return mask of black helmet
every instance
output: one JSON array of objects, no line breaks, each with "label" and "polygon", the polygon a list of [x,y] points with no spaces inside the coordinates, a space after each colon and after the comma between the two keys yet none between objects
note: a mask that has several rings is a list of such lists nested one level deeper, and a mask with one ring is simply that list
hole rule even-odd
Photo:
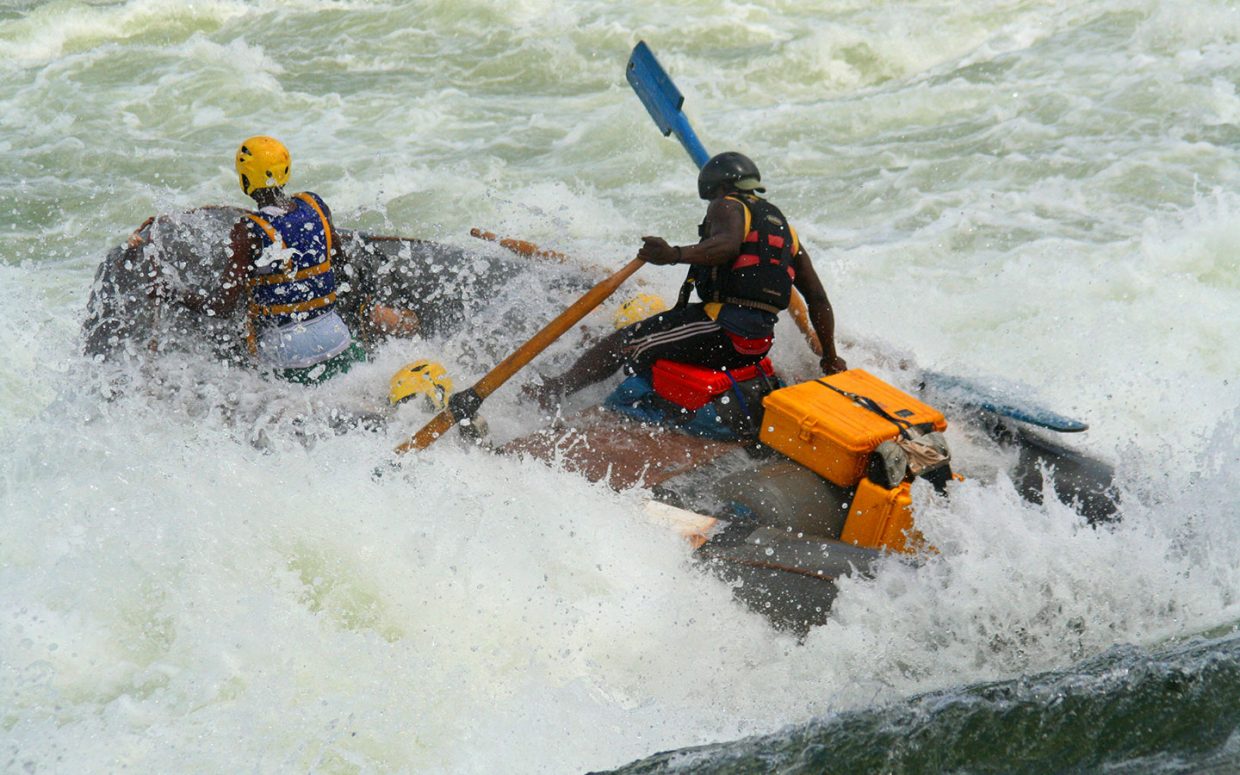
[{"label": "black helmet", "polygon": [[765,192],[764,188],[760,186],[760,174],[754,162],[744,155],[737,152],[724,152],[713,157],[701,168],[698,180],[699,196],[705,200],[711,200],[719,187],[724,184],[730,184],[738,190]]}]

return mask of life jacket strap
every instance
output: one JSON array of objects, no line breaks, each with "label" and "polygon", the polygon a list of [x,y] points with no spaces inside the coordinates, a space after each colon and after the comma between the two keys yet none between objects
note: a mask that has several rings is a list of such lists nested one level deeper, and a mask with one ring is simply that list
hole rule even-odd
[{"label": "life jacket strap", "polygon": [[325,250],[326,260],[330,265],[333,243],[333,236],[330,224],[324,212],[316,200],[306,192],[300,192],[294,197],[308,204],[317,214],[323,226],[325,238]]},{"label": "life jacket strap", "polygon": [[252,303],[249,309],[252,316],[271,316],[292,314],[311,311],[334,303],[337,295],[334,291],[326,296],[320,297],[303,302],[279,305],[264,305]]},{"label": "life jacket strap", "polygon": [[283,242],[279,234],[267,220],[256,214],[248,212],[244,215],[261,228],[273,243],[282,246]]},{"label": "life jacket strap", "polygon": [[680,288],[676,304],[674,309],[681,309],[688,306],[693,291],[695,286],[695,282],[692,270],[687,275]]},{"label": "life jacket strap", "polygon": [[326,258],[323,262],[290,275],[284,272],[267,275],[263,275],[250,278],[249,282],[250,286],[276,284],[299,281],[331,271],[332,267],[331,260]]},{"label": "life jacket strap", "polygon": [[787,307],[780,307],[756,301],[734,297],[725,297],[721,300],[725,303],[743,307],[750,308],[777,314],[783,311]]}]

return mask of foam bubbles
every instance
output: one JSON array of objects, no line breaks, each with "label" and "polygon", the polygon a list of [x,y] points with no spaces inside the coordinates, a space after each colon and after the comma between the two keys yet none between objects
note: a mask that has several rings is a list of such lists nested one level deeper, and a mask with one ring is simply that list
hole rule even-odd
[{"label": "foam bubbles", "polygon": [[[949,685],[1058,667],[1126,641],[1149,645],[1235,620],[1236,340],[1229,327],[1236,304],[1234,9],[1203,1],[1156,8],[1143,3],[905,5],[783,3],[778,11],[741,4],[577,3],[172,2],[140,0],[116,4],[33,3],[0,15],[0,109],[6,165],[0,176],[0,435],[0,708],[23,763],[69,770],[578,771],[612,766],[652,751],[739,736]],[[294,153],[293,187],[323,194],[339,225],[468,245],[474,225],[570,254],[572,266],[620,267],[649,232],[690,243],[702,213],[691,166],[675,142],[660,137],[621,78],[625,54],[645,37],[685,91],[687,109],[708,150],[746,150],[809,248],[830,292],[849,361],[897,378],[899,359],[967,376],[993,374],[1033,385],[1046,403],[1092,422],[1085,446],[1119,463],[1124,522],[1091,530],[1060,503],[1035,508],[1016,497],[991,449],[955,426],[952,438],[971,476],[946,503],[918,493],[926,533],[941,552],[915,568],[890,561],[876,579],[846,581],[832,621],[799,645],[732,601],[728,587],[691,567],[681,541],[637,519],[642,493],[614,493],[530,461],[495,457],[447,438],[397,471],[385,469],[392,448],[429,418],[419,407],[402,407],[386,432],[333,432],[331,409],[381,406],[390,372],[416,356],[442,359],[460,385],[478,378],[581,291],[549,265],[468,304],[468,332],[385,345],[375,361],[318,390],[289,389],[225,367],[170,356],[127,375],[135,388],[104,402],[90,394],[102,379],[77,359],[77,329],[98,259],[148,215],[211,202],[242,203],[230,162],[238,140],[261,131],[279,136]],[[603,315],[565,338],[486,403],[493,432],[506,439],[538,425],[516,387],[565,364],[608,325]],[[791,376],[809,374],[815,363],[785,321],[775,351]],[[682,272],[647,266],[639,277],[672,298]]]}]

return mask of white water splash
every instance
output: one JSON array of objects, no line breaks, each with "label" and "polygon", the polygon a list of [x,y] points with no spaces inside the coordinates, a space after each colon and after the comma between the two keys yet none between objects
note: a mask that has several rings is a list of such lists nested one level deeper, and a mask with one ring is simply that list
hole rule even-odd
[{"label": "white water splash", "polygon": [[[1235,621],[1235,339],[1228,328],[1236,302],[1236,8],[1213,2],[991,3],[943,13],[941,5],[784,3],[778,12],[750,5],[566,4],[178,3],[150,0],[114,4],[30,3],[0,13],[0,295],[0,436],[0,705],[4,766],[68,770],[567,772],[615,765],[656,750],[729,738],[935,688],[1061,666],[1120,642],[1153,643]],[[238,139],[260,131],[278,135],[294,149],[294,185],[323,193],[343,225],[465,243],[472,225],[538,241],[586,263],[618,267],[650,232],[688,243],[701,211],[682,149],[659,136],[622,80],[623,57],[644,36],[674,74],[707,148],[747,150],[812,251],[846,335],[939,369],[1028,381],[1055,407],[1090,420],[1089,448],[1120,460],[1125,522],[1093,531],[1058,504],[1033,508],[988,475],[959,484],[950,503],[922,502],[925,531],[942,552],[915,570],[893,563],[875,580],[846,582],[832,621],[798,645],[731,601],[728,588],[693,569],[679,540],[635,518],[640,493],[615,494],[558,471],[445,443],[398,473],[371,474],[426,416],[407,408],[387,433],[326,433],[323,406],[381,402],[389,373],[413,356],[441,356],[464,384],[493,364],[501,320],[484,317],[486,336],[395,346],[323,391],[299,393],[202,364],[167,363],[161,388],[99,406],[75,354],[77,328],[96,262],[148,214],[210,202],[240,203],[229,161]],[[493,428],[509,435],[535,423],[511,385],[487,402]],[[514,290],[511,305],[533,321],[564,306],[535,284]],[[776,351],[789,372],[808,372],[813,362],[785,323]],[[680,273],[648,266],[640,275],[670,296]],[[566,338],[537,367],[571,359],[578,342]],[[844,354],[859,365],[887,363],[861,346]],[[986,452],[953,430],[963,460]]]}]

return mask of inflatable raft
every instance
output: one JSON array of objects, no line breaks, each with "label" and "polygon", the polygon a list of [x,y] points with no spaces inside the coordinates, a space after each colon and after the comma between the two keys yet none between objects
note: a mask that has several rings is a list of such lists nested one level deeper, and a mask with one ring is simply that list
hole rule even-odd
[{"label": "inflatable raft", "polygon": [[[646,487],[656,504],[651,515],[679,527],[691,542],[696,558],[733,585],[736,597],[782,626],[801,633],[826,620],[841,575],[870,573],[879,557],[892,552],[914,560],[929,548],[916,528],[912,489],[922,485],[946,494],[950,480],[958,479],[945,438],[947,419],[938,409],[861,369],[785,386],[768,362],[733,374],[660,360],[648,376],[631,376],[610,395],[605,406],[590,409],[561,424],[509,443],[503,450],[542,459],[616,488]],[[1024,496],[1035,501],[1043,497],[1043,471],[1053,471],[1056,495],[1075,505],[1090,522],[1114,518],[1110,467],[1073,451],[1012,420],[993,414],[976,418],[999,446],[1019,451],[1012,476]]]},{"label": "inflatable raft", "polygon": [[[770,362],[728,373],[661,360],[649,374],[625,379],[601,406],[502,446],[499,451],[542,459],[618,489],[642,486],[650,491],[652,516],[675,526],[690,538],[696,558],[734,585],[736,596],[781,625],[801,632],[825,620],[842,574],[867,573],[886,552],[915,558],[927,548],[916,529],[912,489],[926,485],[943,493],[957,473],[943,433],[949,420],[930,400],[939,396],[997,444],[997,454],[1017,459],[1010,475],[1026,498],[1037,502],[1044,493],[1043,471],[1052,471],[1054,492],[1092,521],[1113,518],[1110,466],[1078,453],[1037,427],[1076,431],[1085,426],[958,380],[915,373],[908,393],[860,369],[786,385]],[[97,275],[83,329],[84,350],[103,361],[171,349],[197,350],[242,362],[243,312],[233,319],[214,320],[161,303],[155,287],[172,286],[183,292],[209,288],[223,273],[228,231],[242,210],[212,206],[152,219],[104,259]],[[337,307],[349,316],[370,300],[415,311],[425,335],[450,334],[464,328],[479,299],[488,299],[533,269],[530,261],[419,240],[339,230],[347,257]],[[543,262],[537,272],[559,274],[548,283],[570,298],[592,283],[589,276]],[[431,373],[413,370],[415,381]]]}]

